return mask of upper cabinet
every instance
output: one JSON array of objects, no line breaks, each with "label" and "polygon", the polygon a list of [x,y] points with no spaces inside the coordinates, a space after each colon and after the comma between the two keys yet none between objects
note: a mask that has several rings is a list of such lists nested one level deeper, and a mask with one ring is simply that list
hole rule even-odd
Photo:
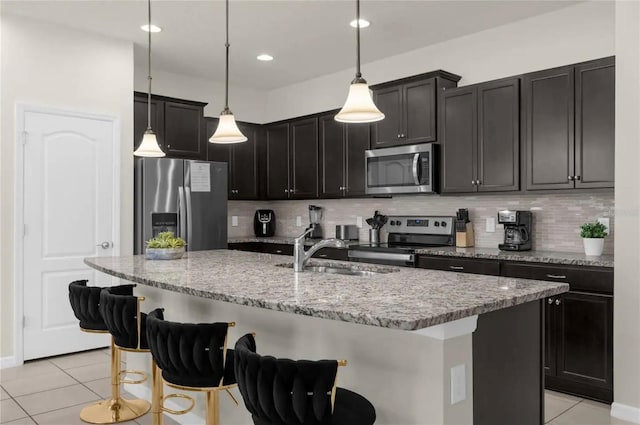
[{"label": "upper cabinet", "polygon": [[[161,147],[168,158],[198,159],[203,160],[207,158],[206,146],[202,136],[203,122],[203,111],[205,103],[176,99],[160,96],[152,96],[152,127],[157,136]],[[134,96],[134,144],[138,145],[147,126],[147,94],[136,92]]]},{"label": "upper cabinet", "polygon": [[445,88],[455,87],[461,77],[442,71],[438,71],[430,73],[382,84],[373,87],[373,97],[377,107],[386,115],[384,119],[372,124],[371,148],[378,148],[437,141],[437,126],[438,92]]},{"label": "upper cabinet", "polygon": [[209,143],[208,139],[214,134],[218,124],[218,119],[206,117],[205,122],[205,142],[207,146],[207,161],[228,162],[228,199],[251,200],[259,199],[259,160],[258,150],[260,134],[260,125],[240,122],[236,123],[241,132],[249,139],[245,142],[233,144],[221,144]]},{"label": "upper cabinet", "polygon": [[318,197],[318,117],[291,120],[283,123],[270,124],[265,127],[266,157],[266,194],[269,199],[306,199]]},{"label": "upper cabinet", "polygon": [[442,166],[442,193],[450,193],[515,191],[519,189],[519,148],[520,144],[519,93],[519,78],[512,78],[447,90],[442,94],[441,141],[443,155]]},{"label": "upper cabinet", "polygon": [[615,59],[612,57],[575,65],[547,70],[525,75],[523,81],[523,116],[525,127],[525,156],[526,190],[614,187],[615,105]]},{"label": "upper cabinet", "polygon": [[336,111],[322,115],[318,118],[319,132],[319,197],[336,198],[361,196],[365,194],[365,151],[369,149],[370,143],[370,133],[368,124],[345,124],[334,120]]}]

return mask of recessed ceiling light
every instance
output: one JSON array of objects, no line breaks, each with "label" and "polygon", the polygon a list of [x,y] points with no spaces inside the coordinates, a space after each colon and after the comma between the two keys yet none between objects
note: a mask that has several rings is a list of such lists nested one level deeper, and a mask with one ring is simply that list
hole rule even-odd
[{"label": "recessed ceiling light", "polygon": [[[361,18],[359,21],[359,24],[360,28],[366,28],[370,26],[370,22],[366,20]],[[354,28],[358,27],[357,26],[357,22],[358,21],[354,20],[350,22],[350,26]]]},{"label": "recessed ceiling light", "polygon": [[270,61],[274,59],[273,56],[272,56],[268,54],[261,54],[257,56],[257,60],[264,61]]},{"label": "recessed ceiling light", "polygon": [[157,33],[162,31],[162,28],[158,26],[151,24],[153,25],[149,25],[145,24],[140,27],[142,30],[146,32]]}]

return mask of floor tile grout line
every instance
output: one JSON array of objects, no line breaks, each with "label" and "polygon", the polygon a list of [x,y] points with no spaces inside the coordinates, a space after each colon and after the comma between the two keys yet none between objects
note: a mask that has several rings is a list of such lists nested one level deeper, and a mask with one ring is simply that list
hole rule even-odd
[{"label": "floor tile grout line", "polygon": [[561,416],[568,412],[570,410],[577,406],[577,405],[582,403],[585,400],[583,399],[580,400],[563,411],[554,417],[552,418],[547,422],[545,422],[545,424],[550,423]]},{"label": "floor tile grout line", "polygon": [[[47,414],[65,409],[66,409],[82,405],[85,403],[91,403],[92,401],[87,402],[77,403],[76,404],[54,409],[36,414],[30,417],[37,423],[37,421],[32,417],[34,416],[38,416],[42,415]],[[96,400],[92,400],[94,401],[98,401]]]}]

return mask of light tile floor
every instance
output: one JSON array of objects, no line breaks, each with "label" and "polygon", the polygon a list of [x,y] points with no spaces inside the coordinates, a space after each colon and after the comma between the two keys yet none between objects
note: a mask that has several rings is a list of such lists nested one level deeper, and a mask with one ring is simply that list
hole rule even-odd
[{"label": "light tile floor", "polygon": [[[80,410],[89,403],[106,398],[110,395],[110,386],[109,371],[110,357],[109,348],[91,351],[29,362],[20,367],[0,370],[0,423],[10,425],[79,425],[84,424],[79,417]],[[632,425],[631,423],[611,418],[608,405],[548,390],[545,395],[545,422],[550,425]],[[132,425],[151,425],[151,418],[148,414],[136,420],[122,423]],[[177,422],[165,414],[164,425],[177,425]]]}]

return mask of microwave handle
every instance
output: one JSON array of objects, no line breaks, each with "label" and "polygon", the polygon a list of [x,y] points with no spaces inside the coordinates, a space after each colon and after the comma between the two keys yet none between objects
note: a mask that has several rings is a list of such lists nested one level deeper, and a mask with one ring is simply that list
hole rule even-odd
[{"label": "microwave handle", "polygon": [[420,184],[419,168],[420,154],[415,152],[413,160],[412,169],[412,170],[414,182],[416,186],[419,186]]}]

